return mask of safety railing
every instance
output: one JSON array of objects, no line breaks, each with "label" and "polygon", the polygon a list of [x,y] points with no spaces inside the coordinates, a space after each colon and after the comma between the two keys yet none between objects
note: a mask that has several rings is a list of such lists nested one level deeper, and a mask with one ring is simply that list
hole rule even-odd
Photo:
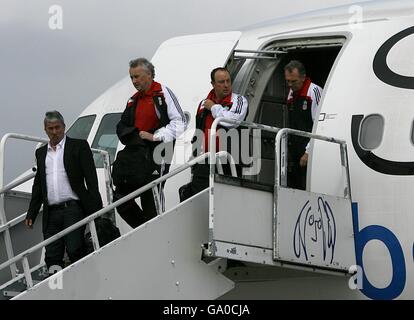
[{"label": "safety railing", "polygon": [[[218,162],[216,163],[217,169],[218,174],[223,174],[222,162],[221,160],[224,156],[230,164],[230,169],[232,176],[237,176],[237,172],[235,167],[235,163],[233,157],[227,152],[220,152],[222,153],[217,153],[215,158],[217,158]],[[165,207],[163,201],[163,194],[161,197],[162,189],[161,184],[160,184],[153,186],[152,191],[154,199],[155,207],[157,215],[159,215],[165,212]]]},{"label": "safety railing", "polygon": [[33,172],[25,176],[18,179],[14,180],[10,183],[0,189],[0,194],[3,194],[24,183],[28,181],[33,178],[36,174],[35,170],[37,169],[33,168]]},{"label": "safety railing", "polygon": [[338,144],[340,147],[340,156],[343,173],[345,177],[344,181],[345,185],[344,192],[344,197],[351,199],[351,193],[350,178],[348,162],[348,155],[346,141],[340,139],[314,134],[307,132],[286,128],[283,128],[277,133],[275,141],[275,154],[281,155],[275,157],[275,189],[281,186],[286,186],[287,176],[288,150],[287,143],[288,135],[294,135],[316,140],[324,141],[330,143]]},{"label": "safety railing", "polygon": [[[6,250],[8,260],[14,257],[14,252],[9,229],[23,221],[27,213],[24,213],[18,217],[10,221],[7,221],[5,210],[4,194],[9,191],[29,180],[35,176],[35,171],[29,174],[12,182],[5,186],[3,186],[4,182],[5,158],[5,148],[6,144],[9,139],[14,139],[33,142],[44,143],[48,143],[49,140],[42,138],[26,135],[13,133],[8,133],[1,138],[0,145],[0,233],[3,234]],[[96,149],[91,149],[93,153],[99,154],[103,157],[105,177],[105,182],[108,200],[109,203],[112,198],[112,191],[110,173],[110,159],[107,151]],[[13,278],[17,276],[18,269],[16,265],[12,264],[10,267],[11,274]]]},{"label": "safety railing", "polygon": [[[288,148],[287,139],[288,135],[295,135],[305,137],[311,139],[319,140],[340,145],[340,155],[345,185],[344,192],[344,197],[352,201],[351,194],[350,178],[348,160],[347,146],[344,140],[324,136],[287,128],[278,128],[255,123],[252,123],[221,118],[216,118],[211,127],[209,143],[211,150],[216,150],[216,146],[217,126],[221,123],[228,123],[237,126],[243,126],[252,129],[276,133],[275,144],[275,171],[273,214],[273,241],[276,242],[276,225],[278,193],[279,187],[287,187],[287,174]],[[210,157],[210,175],[209,179],[211,187],[209,191],[209,227],[211,235],[214,226],[214,158]]]},{"label": "safety railing", "polygon": [[[344,198],[351,198],[351,193],[350,178],[348,162],[348,155],[346,141],[332,137],[323,136],[303,131],[296,130],[288,128],[278,128],[260,124],[222,118],[216,118],[211,127],[209,145],[212,150],[216,149],[217,126],[221,123],[225,123],[232,124],[236,126],[243,126],[252,129],[256,129],[262,131],[266,131],[276,133],[275,144],[275,188],[282,186],[286,186],[287,168],[287,135],[295,135],[336,144],[340,145],[340,154],[341,164],[345,178]],[[214,172],[215,158],[210,156],[210,186],[214,181]]]},{"label": "safety railing", "polygon": [[[62,231],[10,259],[0,265],[0,270],[15,264],[19,261],[22,261],[24,276],[26,282],[27,288],[33,287],[33,281],[31,275],[32,270],[29,265],[28,259],[27,257],[32,253],[63,237],[69,233],[87,224],[89,224],[94,251],[100,248],[94,220],[99,217],[114,209],[120,205],[126,202],[136,198],[142,193],[155,187],[159,184],[187,169],[195,164],[205,160],[211,154],[205,153],[191,160],[165,175],[153,181],[118,200],[110,204],[106,207],[92,214]],[[214,154],[218,157],[228,157],[230,163],[235,163],[231,161],[231,156],[225,151]],[[232,172],[235,172],[235,168],[232,168]]]},{"label": "safety railing", "polygon": [[317,140],[324,141],[330,143],[339,144],[340,148],[340,156],[343,175],[345,178],[344,198],[348,199],[352,202],[350,179],[348,160],[348,155],[346,141],[339,139],[324,136],[302,131],[287,128],[283,128],[277,133],[275,141],[275,177],[274,192],[273,215],[273,248],[276,248],[277,218],[277,213],[278,191],[279,187],[286,187],[287,175],[288,151],[288,142],[287,144],[288,135],[294,135]]},{"label": "safety railing", "polygon": [[[241,126],[246,127],[250,129],[255,129],[261,131],[265,131],[272,132],[276,134],[281,130],[278,128],[260,124],[234,120],[230,119],[227,119],[223,117],[215,118],[210,130],[209,145],[211,150],[216,150],[216,146],[217,128],[219,124],[224,123],[232,124],[236,127]],[[215,158],[210,156],[210,166],[209,185],[212,186],[209,191],[209,229],[213,231],[214,225],[214,184],[215,162]],[[260,139],[260,136],[257,136],[253,131],[253,136]]]},{"label": "safety railing", "polygon": [[[120,205],[137,197],[144,192],[157,186],[171,177],[176,175],[197,163],[209,158],[210,168],[210,174],[209,178],[210,186],[209,194],[210,214],[209,227],[213,225],[211,210],[214,210],[214,176],[216,161],[217,157],[227,156],[230,162],[232,174],[235,175],[236,171],[234,161],[231,156],[225,151],[221,151],[217,153],[207,152],[191,160],[165,175],[138,189],[133,192],[71,226],[55,235],[12,258],[0,265],[0,270],[13,265],[22,259],[23,269],[28,289],[34,285],[31,276],[31,271],[27,257],[32,253],[44,247],[80,227],[84,225],[88,224],[91,232],[93,246],[94,250],[100,249],[94,221],[97,218],[114,209]],[[272,132],[276,134],[275,145],[275,182],[274,186],[275,192],[275,200],[274,207],[276,207],[277,195],[277,189],[281,186],[281,182],[286,174],[287,160],[287,148],[286,139],[288,134],[297,135],[313,139],[336,143],[340,145],[341,157],[341,162],[346,175],[346,186],[345,197],[351,198],[349,171],[347,157],[347,150],[345,141],[337,139],[291,129],[282,129],[259,124],[218,118],[213,123],[210,135],[210,150],[216,150],[216,133],[217,125],[222,122],[230,123],[237,126],[241,125],[248,128],[262,130]]]},{"label": "safety railing", "polygon": [[[18,179],[15,181],[7,185],[1,189],[0,190],[0,195],[1,195],[9,191],[18,186],[31,179],[35,176],[35,172],[29,174],[22,178]],[[5,230],[19,223],[24,220],[25,214],[25,213],[7,222],[6,224],[0,225],[0,233],[1,233]]]},{"label": "safety railing", "polygon": [[[5,289],[10,286],[17,282],[22,280],[25,276],[25,274],[17,274],[15,278],[13,278],[7,282],[1,285],[0,286],[0,292],[3,292],[4,296],[5,294]],[[30,274],[31,274],[45,267],[46,263],[42,262],[37,265],[31,268],[30,270]]]}]

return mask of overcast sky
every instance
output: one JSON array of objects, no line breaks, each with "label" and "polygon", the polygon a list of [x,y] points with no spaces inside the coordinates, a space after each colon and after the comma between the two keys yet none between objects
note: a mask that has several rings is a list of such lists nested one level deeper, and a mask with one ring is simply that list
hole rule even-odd
[{"label": "overcast sky", "polygon": [[[197,33],[237,30],[242,27],[278,17],[311,10],[356,2],[352,0],[170,0],[83,0],[38,0],[34,1],[12,0],[0,0],[0,65],[1,75],[0,98],[0,136],[12,132],[45,137],[42,125],[44,112],[51,109],[61,110],[69,126],[83,109],[108,88],[127,75],[127,64],[130,59],[141,56],[151,58],[157,48],[163,41],[175,36]],[[8,181],[33,164],[33,144],[17,142],[7,144],[6,153],[6,180]],[[57,4],[62,10],[62,29],[51,29],[48,24],[56,11],[49,13],[50,7]]]}]

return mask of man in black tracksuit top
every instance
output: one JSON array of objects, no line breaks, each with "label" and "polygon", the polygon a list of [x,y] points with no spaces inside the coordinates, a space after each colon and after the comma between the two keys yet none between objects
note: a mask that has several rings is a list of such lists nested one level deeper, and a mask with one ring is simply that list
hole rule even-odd
[{"label": "man in black tracksuit top", "polygon": [[[155,69],[152,63],[143,57],[130,61],[129,66],[130,79],[137,91],[129,100],[120,121],[117,125],[117,134],[120,140],[126,147],[118,153],[112,169],[113,182],[116,187],[114,197],[115,201],[134,191],[161,176],[167,174],[173,155],[174,140],[185,131],[187,124],[185,116],[173,92],[163,84],[154,81]],[[118,213],[133,229],[153,218],[157,215],[152,189],[141,194],[141,207],[132,199],[117,207]],[[164,207],[163,182],[159,188],[161,209]],[[157,157],[156,146],[163,143],[166,148]],[[171,148],[167,148],[168,143]]]},{"label": "man in black tracksuit top", "polygon": [[[313,123],[317,114],[322,92],[322,88],[311,82],[310,78],[306,77],[306,71],[304,65],[297,60],[293,60],[285,66],[285,78],[290,89],[287,100],[288,116],[288,128],[304,131],[312,132]],[[304,190],[306,189],[306,169],[308,158],[308,151],[309,139],[304,137],[289,135],[288,142],[288,178],[287,182],[289,187]]]}]

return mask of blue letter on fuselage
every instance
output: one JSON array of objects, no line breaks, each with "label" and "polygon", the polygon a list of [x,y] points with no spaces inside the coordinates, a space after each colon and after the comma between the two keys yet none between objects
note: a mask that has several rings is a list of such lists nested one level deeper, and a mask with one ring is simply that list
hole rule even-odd
[{"label": "blue letter on fuselage", "polygon": [[[363,269],[363,288],[361,292],[368,297],[372,299],[393,299],[398,297],[404,289],[406,281],[406,271],[404,255],[401,245],[395,235],[388,229],[382,226],[376,225],[367,226],[359,232],[358,211],[358,207],[357,203],[352,203],[353,223],[355,237],[356,263]],[[392,265],[392,282],[385,288],[376,288],[370,283],[366,276],[366,272],[364,269],[362,256],[364,247],[370,240],[379,240],[386,246],[390,254]]]}]

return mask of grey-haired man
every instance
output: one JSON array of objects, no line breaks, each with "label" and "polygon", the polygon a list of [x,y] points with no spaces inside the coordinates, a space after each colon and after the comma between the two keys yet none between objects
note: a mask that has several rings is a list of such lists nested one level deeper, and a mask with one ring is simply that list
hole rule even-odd
[{"label": "grey-haired man", "polygon": [[[312,132],[313,124],[317,115],[322,94],[322,88],[312,82],[307,76],[305,66],[300,61],[292,60],[284,67],[286,83],[290,89],[287,100],[288,117],[289,121],[288,127],[294,129],[303,131]],[[288,186],[293,188],[306,190],[306,170],[308,159],[308,154],[309,138],[291,135],[288,141],[289,146],[288,151]]]},{"label": "grey-haired man", "polygon": [[[43,233],[45,239],[49,238],[73,224],[81,220],[86,216],[102,208],[102,202],[98,187],[98,181],[92,153],[87,141],[69,138],[65,134],[65,124],[64,119],[58,111],[51,111],[46,113],[44,120],[44,129],[49,138],[49,143],[36,150],[37,170],[32,189],[32,196],[25,222],[27,226],[31,228],[39,212],[41,205],[43,205]],[[84,253],[84,227],[80,227],[62,238],[46,246],[45,261],[48,268],[55,265],[63,266],[63,260],[65,249],[72,263],[81,258]]]},{"label": "grey-haired man", "polygon": [[[171,89],[162,84],[155,81],[155,69],[152,63],[143,57],[130,61],[129,66],[130,79],[137,91],[128,101],[125,109],[117,126],[117,133],[120,140],[126,147],[118,153],[113,166],[113,181],[115,186],[114,201],[132,192],[153,180],[168,173],[173,154],[174,141],[185,131],[187,125],[185,116],[176,97]],[[117,207],[117,213],[134,229],[157,215],[156,208],[152,191],[149,190],[140,195],[141,207],[133,199]],[[160,152],[160,157],[156,158],[156,149],[160,146],[165,146],[165,153]],[[163,190],[164,182],[159,189],[162,207],[164,203]]]}]

